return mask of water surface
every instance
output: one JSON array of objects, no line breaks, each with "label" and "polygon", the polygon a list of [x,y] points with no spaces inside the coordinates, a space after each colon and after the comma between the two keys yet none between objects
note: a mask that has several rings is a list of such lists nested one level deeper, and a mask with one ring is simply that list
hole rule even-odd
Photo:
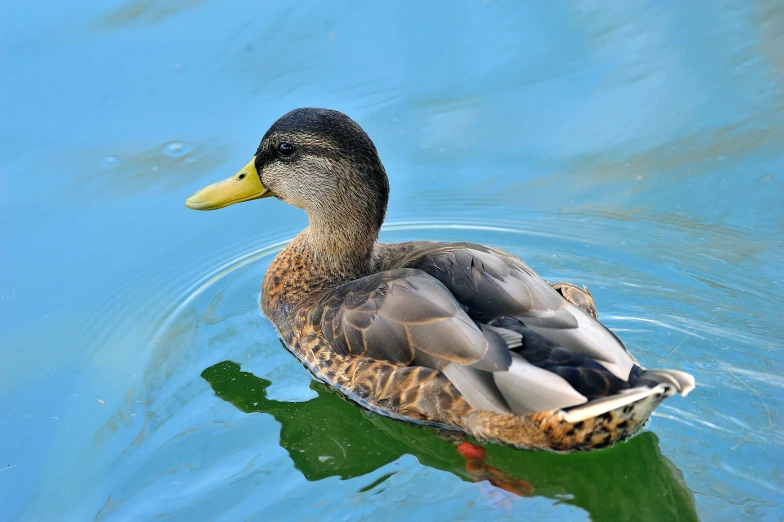
[{"label": "water surface", "polygon": [[[0,520],[292,519],[401,519],[748,520],[784,518],[782,275],[784,131],[784,6],[780,1],[607,3],[584,1],[538,3],[482,2],[366,5],[360,2],[263,3],[180,0],[89,3],[42,0],[1,6],[0,265]],[[420,239],[478,241],[521,256],[545,278],[587,284],[596,299],[601,319],[621,336],[645,366],[679,368],[695,375],[699,387],[687,397],[666,401],[640,436],[607,450],[581,455],[550,455],[490,446],[488,464],[531,485],[531,493],[520,499],[471,476],[454,448],[436,433],[369,414],[322,388],[285,350],[257,306],[263,273],[277,251],[307,223],[304,214],[277,201],[252,202],[211,213],[189,212],[182,203],[197,188],[231,174],[247,162],[266,128],[285,111],[301,106],[331,107],[348,113],[374,137],[393,187],[383,241]]]}]

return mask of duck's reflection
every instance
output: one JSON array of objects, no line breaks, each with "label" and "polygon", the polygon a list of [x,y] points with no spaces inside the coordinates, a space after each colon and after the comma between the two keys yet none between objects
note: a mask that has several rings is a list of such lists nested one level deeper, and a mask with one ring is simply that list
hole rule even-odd
[{"label": "duck's reflection", "polygon": [[[296,468],[311,482],[335,475],[344,479],[364,475],[407,454],[414,455],[424,465],[449,472],[465,480],[494,478],[495,484],[506,479],[511,488],[526,494],[548,497],[586,510],[593,520],[697,520],[693,496],[685,484],[681,472],[660,453],[656,436],[648,431],[610,449],[590,453],[561,455],[517,450],[509,447],[488,445],[486,463],[466,461],[454,444],[432,430],[393,420],[358,408],[314,381],[310,386],[319,396],[306,402],[284,402],[267,399],[266,388],[272,383],[241,370],[237,363],[226,361],[205,369],[201,375],[211,386],[218,397],[231,403],[244,412],[262,412],[270,414],[281,424],[280,443],[288,452]],[[362,489],[369,489],[386,479],[387,475]]]}]

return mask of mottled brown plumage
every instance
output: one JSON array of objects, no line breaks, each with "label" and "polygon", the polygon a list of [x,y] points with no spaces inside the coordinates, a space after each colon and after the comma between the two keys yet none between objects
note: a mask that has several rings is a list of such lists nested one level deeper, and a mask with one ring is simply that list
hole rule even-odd
[{"label": "mottled brown plumage", "polygon": [[478,244],[421,242],[386,244],[376,242],[388,199],[388,180],[372,142],[357,124],[341,113],[320,109],[299,109],[280,118],[264,136],[252,163],[228,184],[207,189],[189,199],[189,207],[202,209],[219,208],[233,202],[273,195],[308,212],[310,224],[272,262],[263,281],[262,310],[278,328],[286,345],[313,374],[368,409],[403,419],[459,429],[482,440],[555,451],[585,450],[607,446],[638,431],[661,400],[677,392],[686,393],[695,385],[690,375],[671,370],[645,371],[617,338],[599,322],[591,293],[570,283],[547,284],[519,259],[505,252]]}]

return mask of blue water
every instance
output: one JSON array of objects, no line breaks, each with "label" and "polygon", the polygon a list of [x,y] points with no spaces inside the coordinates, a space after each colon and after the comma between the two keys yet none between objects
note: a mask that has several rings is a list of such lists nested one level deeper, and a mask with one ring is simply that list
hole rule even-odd
[{"label": "blue water", "polygon": [[[559,2],[226,2],[189,0],[78,2],[39,0],[0,5],[0,420],[0,520],[182,520],[533,519],[606,520],[774,520],[784,518],[784,357],[782,269],[784,254],[784,5],[781,1]],[[266,128],[284,112],[299,106],[333,107],[354,117],[374,139],[391,179],[392,195],[382,240],[466,240],[486,243],[516,253],[548,280],[569,280],[590,287],[602,318],[647,366],[679,368],[695,375],[699,387],[687,397],[666,401],[641,436],[590,455],[551,455],[490,446],[488,463],[531,484],[534,493],[521,499],[468,476],[454,449],[431,432],[367,414],[318,386],[282,346],[258,307],[260,282],[274,254],[307,223],[304,213],[267,199],[204,214],[185,209],[183,199],[206,184],[229,176],[249,160]]]}]

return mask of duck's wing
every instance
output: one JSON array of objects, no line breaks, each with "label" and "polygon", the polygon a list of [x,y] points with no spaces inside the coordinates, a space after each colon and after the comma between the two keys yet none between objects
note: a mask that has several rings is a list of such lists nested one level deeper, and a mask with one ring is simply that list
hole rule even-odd
[{"label": "duck's wing", "polygon": [[619,339],[593,317],[568,301],[519,259],[504,251],[470,243],[427,243],[413,248],[399,261],[405,265],[424,271],[444,284],[473,319],[486,323],[504,317],[515,317],[528,328],[569,351],[588,357],[596,361],[618,378],[627,382],[636,362]]},{"label": "duck's wing", "polygon": [[344,284],[330,291],[317,306],[322,332],[338,353],[360,355],[405,365],[413,364],[417,358],[432,354],[446,363],[474,364],[487,356],[487,346],[479,329],[463,310],[443,284],[421,271],[412,269],[398,269],[379,273]]},{"label": "duck's wing", "polygon": [[512,330],[478,323],[471,319],[453,294],[437,279],[417,269],[396,269],[375,274],[340,286],[328,292],[311,311],[311,322],[318,323],[325,338],[338,353],[364,356],[405,365],[421,365],[441,370],[474,408],[502,413],[523,414],[565,408],[585,403],[588,399],[558,374],[533,365],[512,349],[523,346],[522,335]]},{"label": "duck's wing", "polygon": [[[329,291],[310,309],[310,321],[338,353],[358,355],[403,365],[421,365],[442,371],[473,408],[501,413],[525,414],[564,409],[575,419],[624,406],[652,393],[686,393],[694,386],[688,375],[670,371],[646,372],[632,362],[633,369],[623,379],[608,368],[607,357],[597,359],[554,341],[539,331],[549,329],[530,327],[518,317],[508,315],[481,322],[469,316],[465,306],[443,282],[419,269],[404,268],[385,271],[347,283]],[[582,315],[593,321],[587,314],[577,311],[577,328],[581,328]],[[556,327],[563,328],[561,319]],[[555,298],[564,301],[556,292]]]}]

